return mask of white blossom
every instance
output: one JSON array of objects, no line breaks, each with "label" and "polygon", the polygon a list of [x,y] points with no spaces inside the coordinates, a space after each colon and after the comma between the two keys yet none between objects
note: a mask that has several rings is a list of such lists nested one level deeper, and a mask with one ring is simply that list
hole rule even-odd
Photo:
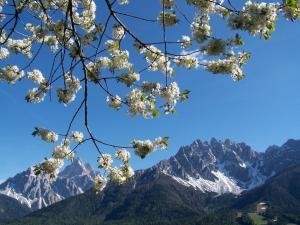
[{"label": "white blossom", "polygon": [[129,58],[129,52],[127,50],[123,51],[122,50],[118,50],[113,53],[110,63],[110,70],[113,72],[117,71],[115,70],[126,69],[130,69],[132,66],[132,64],[128,62]]},{"label": "white blossom", "polygon": [[132,86],[135,82],[140,80],[140,74],[135,72],[130,72],[132,71],[124,73],[118,78],[119,83],[120,82],[125,83],[128,87]]},{"label": "white blossom", "polygon": [[40,136],[42,140],[43,140],[47,142],[51,142],[53,143],[57,141],[58,139],[58,135],[54,132],[48,129],[43,128],[39,128],[37,126],[32,134],[34,136]]},{"label": "white blossom", "polygon": [[10,84],[15,84],[16,81],[22,79],[20,78],[24,77],[24,71],[19,69],[18,66],[14,65],[9,65],[5,67],[0,69],[0,81],[3,80],[7,81]]},{"label": "white blossom", "polygon": [[2,60],[8,58],[9,54],[9,52],[7,48],[1,47],[0,50],[0,60]]},{"label": "white blossom", "polygon": [[135,150],[135,154],[141,157],[141,158],[145,158],[148,154],[159,148],[164,149],[168,148],[167,147],[167,143],[168,139],[167,137],[163,138],[159,137],[154,140],[155,141],[147,140],[134,140],[131,142]]},{"label": "white blossom", "polygon": [[25,99],[27,102],[34,103],[39,103],[43,101],[46,95],[46,92],[43,90],[39,88],[34,88],[30,89],[25,97]]},{"label": "white blossom", "polygon": [[34,83],[38,84],[45,83],[46,81],[43,75],[40,70],[36,69],[35,69],[31,72],[27,72],[27,75],[28,79],[32,80]]},{"label": "white blossom", "polygon": [[98,83],[99,79],[99,65],[97,63],[93,62],[89,62],[89,63],[85,65],[87,77],[89,80],[95,83]]},{"label": "white blossom", "polygon": [[67,139],[63,140],[61,143],[53,149],[53,155],[52,153],[53,158],[63,160],[68,157],[71,160],[75,159],[74,158],[74,153],[70,148],[70,141]]},{"label": "white blossom", "polygon": [[146,118],[147,118],[151,117],[152,113],[150,106],[151,106],[151,101],[147,98],[144,95],[141,90],[137,89],[133,89],[126,97],[126,101],[128,105],[129,109],[128,110],[129,114],[134,115],[142,115]]},{"label": "white blossom", "polygon": [[107,53],[113,54],[119,51],[119,42],[118,40],[114,41],[116,40],[108,40],[105,42],[106,50],[109,52]]},{"label": "white blossom", "polygon": [[173,61],[174,61],[177,66],[181,66],[187,68],[187,69],[196,68],[199,66],[198,58],[191,55],[188,55],[184,56],[176,56]]},{"label": "white blossom", "polygon": [[113,162],[112,156],[109,154],[103,154],[98,158],[98,162],[99,168],[103,169],[107,169],[111,167]]},{"label": "white blossom", "polygon": [[160,13],[157,19],[158,19],[158,21],[166,26],[172,26],[178,23],[180,21],[177,18],[176,14],[173,12],[160,12]]},{"label": "white blossom", "polygon": [[142,84],[141,88],[144,93],[147,93],[155,95],[160,95],[161,91],[161,84],[157,82],[152,82],[144,81]]},{"label": "white blossom", "polygon": [[105,187],[106,185],[106,179],[102,176],[98,174],[98,175],[95,176],[94,183],[94,189],[96,192],[97,193],[101,192]]},{"label": "white blossom", "polygon": [[115,109],[118,110],[119,110],[122,104],[122,99],[117,95],[115,96],[107,96],[107,102],[110,107]]},{"label": "white blossom", "polygon": [[64,162],[60,159],[51,158],[47,159],[43,162],[42,163],[35,166],[34,165],[34,170],[36,175],[42,174],[43,175],[49,175],[51,179],[56,179],[58,175],[59,171],[63,166]]},{"label": "white blossom", "polygon": [[160,96],[166,100],[167,102],[166,109],[165,107],[166,112],[164,113],[168,113],[168,112],[173,110],[180,96],[180,91],[177,83],[176,82],[172,82],[171,84],[161,90]]},{"label": "white blossom", "polygon": [[278,3],[264,3],[266,2],[258,3],[254,3],[250,1],[247,1],[241,12],[237,14],[232,12],[228,20],[228,26],[234,29],[239,29],[248,31],[250,34],[255,35],[256,33],[260,33],[267,39],[270,37],[270,33],[274,31],[275,23],[277,16],[277,12],[279,5]]},{"label": "white blossom", "polygon": [[216,13],[220,10],[222,3],[223,5],[224,0],[209,1],[201,0],[187,0],[187,3],[190,4],[191,4],[198,8],[201,12],[205,14]]},{"label": "white blossom", "polygon": [[186,35],[183,35],[181,41],[181,47],[183,48],[187,48],[191,46],[192,45],[192,41],[190,37]]},{"label": "white blossom", "polygon": [[125,35],[125,31],[123,27],[124,26],[118,25],[114,25],[112,29],[112,34],[114,38],[118,40],[123,39]]},{"label": "white blossom", "polygon": [[65,89],[59,88],[57,90],[57,94],[59,101],[60,102],[64,103],[65,106],[76,99],[76,94],[81,88],[80,80],[69,73],[66,73],[64,77],[65,79]]},{"label": "white blossom", "polygon": [[84,136],[82,132],[77,131],[73,131],[75,132],[72,132],[71,138],[74,142],[79,143],[83,141],[84,140]]},{"label": "white blossom", "polygon": [[124,162],[128,162],[130,158],[130,152],[125,149],[121,148],[122,149],[118,149],[115,153],[115,157],[120,160]]},{"label": "white blossom", "polygon": [[127,180],[133,177],[135,173],[134,172],[133,168],[127,163],[126,163],[120,168],[123,174],[123,175],[126,179]]},{"label": "white blossom", "polygon": [[15,40],[11,38],[10,37],[7,41],[7,47],[11,49],[14,53],[21,53],[30,58],[32,57],[31,46],[32,48],[32,41],[29,39],[28,38],[26,39]]},{"label": "white blossom", "polygon": [[109,66],[110,60],[108,57],[99,57],[98,62],[97,63],[99,68],[104,69],[102,68],[107,68]]},{"label": "white blossom", "polygon": [[122,5],[130,3],[129,2],[129,0],[118,0],[118,3]]},{"label": "white blossom", "polygon": [[124,174],[122,170],[118,168],[112,167],[113,168],[109,168],[109,173],[108,175],[111,181],[116,183],[119,184],[123,184],[127,181],[127,177]]},{"label": "white blossom", "polygon": [[209,24],[209,18],[203,19],[202,17],[198,16],[195,19],[195,20],[191,25],[192,34],[196,41],[200,43],[201,43],[209,38],[208,37],[211,35],[211,28]]},{"label": "white blossom", "polygon": [[246,62],[249,58],[249,53],[239,53],[238,56],[232,55],[228,58],[215,60],[213,61],[209,61],[207,65],[206,66],[206,70],[211,72],[215,74],[221,73],[222,74],[231,74],[233,80],[240,80],[244,78],[244,74],[241,68],[242,65],[246,63]]},{"label": "white blossom", "polygon": [[225,53],[226,49],[226,44],[223,40],[219,39],[211,39],[206,45],[202,47],[202,51],[204,51],[207,55],[212,56],[220,54]]}]

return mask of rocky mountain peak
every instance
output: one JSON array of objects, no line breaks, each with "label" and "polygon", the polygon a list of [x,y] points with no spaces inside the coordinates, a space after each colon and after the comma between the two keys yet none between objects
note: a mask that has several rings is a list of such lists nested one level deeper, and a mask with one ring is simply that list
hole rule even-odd
[{"label": "rocky mountain peak", "polygon": [[95,175],[95,171],[93,169],[90,164],[86,163],[86,165],[81,159],[77,158],[72,162],[72,163],[64,168],[65,169],[61,171],[59,175],[60,178],[71,178],[75,176],[91,175]]},{"label": "rocky mountain peak", "polygon": [[212,191],[221,194],[227,192],[238,193],[244,189],[250,189],[262,184],[267,179],[285,168],[291,163],[300,162],[300,141],[294,140],[289,140],[282,147],[275,146],[269,147],[264,154],[255,151],[248,145],[244,143],[237,143],[227,139],[223,141],[213,138],[209,142],[198,140],[194,141],[191,145],[182,147],[175,156],[161,162],[153,167],[157,170],[172,177],[183,184],[192,186],[203,191]]},{"label": "rocky mountain peak", "polygon": [[58,176],[57,180],[51,181],[49,177],[45,176],[35,176],[32,167],[28,168],[27,170],[22,172],[11,178],[7,179],[4,183],[0,184],[0,194],[6,195],[15,199],[34,210],[39,209],[52,204],[56,202],[60,201],[68,197],[80,194],[92,187],[94,178],[96,173],[89,164],[84,164],[80,159],[76,159],[74,162],[67,166],[65,168]]}]

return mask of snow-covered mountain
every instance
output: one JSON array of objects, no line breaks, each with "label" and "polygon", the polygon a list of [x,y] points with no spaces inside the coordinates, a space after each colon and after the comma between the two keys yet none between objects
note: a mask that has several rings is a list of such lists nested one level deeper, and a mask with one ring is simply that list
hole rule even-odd
[{"label": "snow-covered mountain", "polygon": [[49,178],[41,176],[35,176],[32,167],[22,172],[11,178],[7,179],[4,183],[0,184],[0,193],[16,199],[23,204],[34,210],[42,208],[69,197],[80,194],[84,192],[92,187],[94,178],[96,174],[95,172],[89,164],[84,164],[80,159],[76,159],[73,163],[67,166],[59,175],[57,181],[51,182]]},{"label": "snow-covered mountain", "polygon": [[[162,161],[150,168],[145,170],[137,171],[137,176],[133,183],[143,177],[145,183],[151,183],[154,176],[166,175],[176,181],[181,185],[192,187],[197,190],[204,193],[212,192],[218,195],[229,193],[238,194],[244,190],[248,190],[261,185],[269,178],[284,170],[288,167],[295,164],[300,164],[300,140],[289,140],[281,146],[272,146],[262,153],[258,153],[249,146],[244,143],[238,143],[228,140],[222,141],[212,138],[210,142],[197,140],[188,146],[181,147],[176,155],[167,160]],[[33,173],[32,168],[18,174],[14,177],[9,179],[0,185],[0,193],[15,198],[20,202],[28,206],[33,210],[39,209],[72,196],[80,194],[91,188],[96,173],[89,164],[84,164],[81,160],[77,159],[60,173],[57,180],[51,183],[49,179],[45,177],[36,177]]]},{"label": "snow-covered mountain", "polygon": [[198,140],[188,146],[181,147],[176,155],[172,157],[168,160],[162,161],[150,169],[156,170],[170,176],[180,183],[186,186],[191,186],[203,192],[214,192],[219,194],[228,193],[238,194],[244,190],[253,188],[263,184],[267,179],[290,166],[294,164],[300,163],[300,140],[289,140],[282,146],[271,146],[263,153],[259,153],[255,151],[249,146],[244,143],[236,143],[229,140],[222,141],[212,138],[210,142]]}]

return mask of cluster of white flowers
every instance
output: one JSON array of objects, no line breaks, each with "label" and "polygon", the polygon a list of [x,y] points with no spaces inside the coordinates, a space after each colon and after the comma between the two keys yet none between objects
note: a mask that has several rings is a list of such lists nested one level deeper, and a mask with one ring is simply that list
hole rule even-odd
[{"label": "cluster of white flowers", "polygon": [[118,150],[115,152],[115,157],[120,160],[124,162],[128,162],[130,158],[130,152],[125,149],[122,148]]},{"label": "cluster of white flowers", "polygon": [[[120,149],[115,152],[115,158],[123,162],[123,164],[120,168],[114,167],[112,166],[113,162],[112,156],[109,154],[103,154],[99,157],[98,162],[98,167],[108,172],[108,176],[110,181],[120,184],[126,183],[125,182],[129,179],[134,176],[134,172],[132,168],[129,164],[130,154],[127,150],[123,149]],[[95,187],[97,190],[105,187],[106,182],[103,178],[98,178],[101,180],[96,180],[95,185]],[[97,183],[100,182],[99,184]]]},{"label": "cluster of white flowers", "polygon": [[98,158],[98,162],[99,168],[103,169],[107,169],[111,167],[113,162],[112,156],[109,154],[103,154]]},{"label": "cluster of white flowers", "polygon": [[35,69],[31,72],[27,72],[27,75],[28,79],[29,79],[35,83],[40,85],[41,84],[46,82],[46,80],[41,71],[37,69]]},{"label": "cluster of white flowers", "polygon": [[45,97],[47,92],[49,91],[50,87],[50,86],[45,83],[41,83],[39,87],[37,89],[36,87],[29,90],[26,96],[25,95],[25,99],[27,102],[34,103],[39,103],[43,101]]},{"label": "cluster of white flowers", "polygon": [[124,83],[129,87],[133,85],[136,82],[140,80],[140,74],[132,71],[128,71],[130,72],[126,72],[122,74],[122,75],[118,77],[118,81]]},{"label": "cluster of white flowers", "polygon": [[129,60],[129,53],[126,49],[125,51],[120,50],[116,50],[112,55],[112,57],[110,63],[110,70],[113,72],[117,70],[124,69],[131,69],[132,65],[128,60]]},{"label": "cluster of white flowers", "polygon": [[[122,184],[126,182],[127,180],[127,178],[124,173],[122,169],[121,168],[111,167],[108,172],[110,173],[108,174],[111,181],[116,183],[118,184]],[[131,173],[130,175],[132,175]]]},{"label": "cluster of white flowers", "polygon": [[[107,40],[105,43],[107,52],[110,54],[111,58],[108,64],[109,66],[110,71],[114,73],[117,70],[126,69],[131,70],[132,66],[132,65],[129,61],[129,52],[126,50],[124,50],[124,51],[120,49],[120,41],[118,40]],[[123,26],[122,28],[118,27],[118,30],[122,30]],[[114,32],[117,33],[117,32],[118,31]]]},{"label": "cluster of white flowers", "polygon": [[198,58],[194,56],[190,55],[185,55],[187,56],[176,56],[173,61],[174,61],[174,63],[178,66],[184,67],[188,69],[197,68],[199,65]]},{"label": "cluster of white flowers", "polygon": [[234,29],[239,29],[248,31],[250,34],[254,35],[260,32],[266,39],[270,38],[270,33],[275,30],[275,23],[277,19],[277,12],[279,7],[279,3],[264,3],[266,2],[259,3],[247,1],[241,12],[237,14],[235,13],[231,13],[228,22],[228,26]]},{"label": "cluster of white flowers", "polygon": [[211,72],[215,74],[230,74],[234,81],[235,80],[240,80],[244,78],[244,74],[241,68],[242,64],[243,66],[249,58],[249,53],[243,52],[244,53],[239,53],[238,56],[237,56],[233,54],[228,58],[211,61],[206,65],[206,70]]},{"label": "cluster of white flowers", "polygon": [[124,4],[128,4],[129,2],[129,0],[118,0],[118,3],[122,5]]},{"label": "cluster of white flowers", "polygon": [[50,87],[47,83],[45,78],[40,70],[34,69],[33,71],[29,72],[27,72],[27,78],[40,86],[37,89],[36,87],[32,89],[29,90],[25,98],[26,101],[28,102],[35,103],[39,103],[43,101],[45,97],[47,92],[49,91]]},{"label": "cluster of white flowers", "polygon": [[89,63],[85,65],[87,77],[89,80],[95,83],[98,83],[99,81],[99,67],[97,63],[93,62],[89,62]]},{"label": "cluster of white flowers", "polygon": [[[42,174],[43,175],[48,175],[52,178],[55,179],[60,170],[63,165],[65,160],[68,159],[72,162],[75,156],[75,150],[77,146],[81,144],[84,140],[84,136],[82,132],[77,131],[73,131],[70,135],[63,135],[63,137],[60,144],[56,145],[53,149],[51,158],[47,159],[43,162],[34,166],[36,175]],[[42,128],[36,128],[32,134],[34,136],[40,136],[42,140],[53,143],[57,141],[59,137],[56,133],[48,129]],[[72,149],[71,147],[71,143],[76,144],[76,147]]]},{"label": "cluster of white flowers", "polygon": [[[285,5],[286,3],[287,5],[284,6],[282,10],[283,10],[284,16],[288,19],[293,20],[291,21],[298,19],[300,16],[300,5],[299,1],[285,1]],[[288,2],[289,4],[287,4]]]},{"label": "cluster of white flowers", "polygon": [[144,158],[150,153],[160,148],[163,149],[167,149],[168,145],[167,143],[168,139],[168,137],[164,137],[164,138],[159,137],[154,140],[155,141],[147,140],[134,140],[133,139],[132,144],[135,150],[135,154],[142,158]]},{"label": "cluster of white flowers", "polygon": [[125,31],[123,27],[124,26],[118,25],[114,25],[112,29],[112,34],[114,38],[118,40],[123,39],[125,35]]},{"label": "cluster of white flowers", "polygon": [[75,132],[72,132],[71,138],[74,142],[79,143],[81,143],[84,139],[84,135],[83,133],[78,131],[73,131]]},{"label": "cluster of white flowers", "polygon": [[164,109],[164,113],[167,114],[174,111],[175,106],[180,97],[180,91],[177,83],[175,82],[170,83],[167,87],[162,87],[160,83],[150,82],[143,82],[141,89],[134,89],[129,92],[125,99],[128,106],[128,111],[130,115],[141,115],[146,118],[154,117],[159,115],[159,111],[155,108],[156,102],[157,104],[156,96],[159,96],[167,102],[162,106]]},{"label": "cluster of white flowers", "polygon": [[44,141],[53,143],[57,141],[58,139],[58,135],[54,132],[48,129],[42,128],[40,128],[36,127],[32,134],[34,136],[40,136],[43,141],[44,139]]},{"label": "cluster of white flowers", "polygon": [[50,47],[52,51],[52,52],[56,52],[58,50],[58,46],[59,42],[56,37],[57,36],[51,35],[48,35],[44,36],[44,43],[50,46]]},{"label": "cluster of white flowers", "polygon": [[202,51],[204,51],[207,55],[212,56],[222,54],[226,52],[226,45],[225,41],[224,41],[220,39],[210,39],[206,45],[202,47]]},{"label": "cluster of white flowers", "polygon": [[75,23],[80,24],[82,29],[83,29],[87,32],[91,32],[92,31],[96,28],[95,24],[96,12],[96,5],[94,1],[92,0],[82,0],[82,8],[83,6],[82,14],[80,14],[77,12],[73,15],[73,19]]},{"label": "cluster of white flowers", "polygon": [[184,48],[188,48],[192,45],[192,41],[190,37],[186,35],[183,35],[181,39],[181,47]]},{"label": "cluster of white flowers", "polygon": [[118,110],[119,110],[122,104],[122,99],[117,95],[115,96],[107,96],[107,102],[110,107],[115,109]]},{"label": "cluster of white flowers", "polygon": [[65,89],[59,88],[57,90],[57,95],[60,103],[61,102],[65,104],[63,105],[66,105],[75,100],[76,96],[76,94],[81,88],[80,80],[69,73],[67,73],[64,75],[65,83]]},{"label": "cluster of white flowers", "polygon": [[177,18],[176,14],[173,12],[160,12],[160,13],[157,19],[158,19],[158,21],[166,26],[172,26],[178,23],[180,21]]},{"label": "cluster of white flowers", "polygon": [[156,82],[151,82],[145,81],[143,82],[141,87],[143,92],[146,93],[152,94],[155,95],[159,95],[161,92],[161,84]]},{"label": "cluster of white flowers", "polygon": [[166,100],[167,104],[164,105],[165,111],[166,114],[173,111],[177,102],[179,99],[180,95],[180,91],[177,83],[176,82],[172,82],[171,84],[161,90],[160,96]]},{"label": "cluster of white flowers", "polygon": [[74,158],[74,152],[71,150],[70,145],[70,140],[68,139],[66,139],[62,141],[61,144],[60,144],[53,149],[53,153],[52,155],[54,159],[63,160],[67,158],[70,158],[68,159],[73,160]]},{"label": "cluster of white flowers", "polygon": [[209,1],[201,0],[187,0],[187,3],[190,4],[194,5],[199,11],[205,14],[217,13],[218,12],[223,9],[221,5],[223,4],[224,0]]},{"label": "cluster of white flowers", "polygon": [[96,193],[100,193],[105,187],[106,185],[106,181],[105,177],[102,176],[98,174],[95,176],[94,183],[94,189]]},{"label": "cluster of white flowers", "polygon": [[209,38],[208,37],[211,35],[211,28],[209,22],[209,17],[202,18],[204,17],[197,15],[199,16],[196,16],[195,20],[191,25],[192,34],[196,41],[200,43],[201,43]]},{"label": "cluster of white flowers", "polygon": [[11,38],[10,37],[7,41],[7,47],[11,49],[14,53],[21,53],[30,58],[31,56],[32,58],[31,46],[32,48],[32,40],[31,40],[28,38],[19,40],[15,40]]},{"label": "cluster of white flowers", "polygon": [[98,62],[98,67],[101,69],[107,68],[109,66],[110,60],[108,57],[99,57],[98,61],[97,64]]},{"label": "cluster of white flowers", "polygon": [[8,58],[9,54],[9,52],[7,48],[1,47],[0,50],[0,59],[2,60]]},{"label": "cluster of white flowers", "polygon": [[120,47],[120,43],[119,40],[107,40],[105,43],[106,49],[108,53],[112,54],[117,51],[119,51]]},{"label": "cluster of white flowers", "polygon": [[160,71],[169,76],[170,76],[174,75],[174,71],[170,63],[169,57],[156,47],[152,45],[151,46],[147,46],[147,48],[139,48],[140,53],[145,53],[145,58],[149,65],[149,70],[154,71]]},{"label": "cluster of white flowers", "polygon": [[3,80],[7,81],[10,84],[15,84],[16,81],[22,79],[20,78],[24,77],[24,71],[19,69],[18,66],[14,65],[9,65],[0,69],[0,81]]},{"label": "cluster of white flowers", "polygon": [[131,90],[126,97],[126,101],[128,105],[129,108],[128,111],[130,115],[141,115],[145,117],[146,118],[152,117],[151,102],[152,99],[145,97],[143,92],[141,90],[134,88],[136,89]]},{"label": "cluster of white flowers", "polygon": [[59,159],[51,158],[47,159],[45,159],[45,161],[40,164],[34,166],[34,171],[36,175],[41,175],[39,174],[45,175],[49,175],[51,179],[56,179],[60,170],[63,166],[64,165],[64,161]]}]

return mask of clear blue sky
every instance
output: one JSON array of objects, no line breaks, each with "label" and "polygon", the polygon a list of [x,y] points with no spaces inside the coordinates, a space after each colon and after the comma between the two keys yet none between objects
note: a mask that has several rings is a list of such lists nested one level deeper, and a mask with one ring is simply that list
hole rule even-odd
[{"label": "clear blue sky", "polygon": [[[190,144],[196,139],[208,140],[213,137],[221,139],[229,138],[238,142],[244,141],[258,151],[264,151],[271,143],[280,145],[290,138],[300,138],[300,76],[299,72],[300,56],[299,57],[300,47],[299,39],[300,35],[299,22],[289,22],[281,19],[277,25],[277,30],[269,41],[261,41],[258,37],[250,38],[245,33],[246,44],[245,48],[251,52],[252,56],[245,69],[247,75],[245,79],[239,82],[233,82],[229,76],[213,75],[205,72],[201,69],[193,70],[177,70],[176,79],[183,89],[191,90],[190,100],[183,104],[178,104],[176,115],[147,120],[128,116],[125,109],[116,112],[106,106],[105,96],[96,91],[91,92],[91,126],[97,137],[105,141],[120,144],[127,144],[134,138],[141,139],[159,136],[170,136],[170,147],[167,152],[157,151],[144,160],[134,158],[133,163],[136,169],[149,167],[162,159],[166,159],[175,154],[180,146]],[[74,111],[79,102],[77,101],[66,108],[57,102],[55,98],[50,103],[48,99],[43,103],[38,105],[27,104],[24,99],[28,89],[34,87],[28,82],[18,82],[14,87],[1,83],[0,88],[1,115],[0,120],[1,127],[0,134],[0,180],[7,178],[35,163],[40,162],[45,156],[49,156],[53,146],[31,137],[34,126],[47,127],[63,133],[66,129],[66,122],[70,120],[70,113]],[[78,155],[95,166],[97,154],[91,145],[85,145],[79,149]],[[147,26],[139,27],[129,21],[127,22],[136,28],[139,33],[147,33],[147,37],[157,39],[158,32],[147,32]],[[49,57],[45,52],[38,62],[43,68],[43,73],[47,72]],[[215,23],[216,33],[225,31],[222,25]],[[82,116],[75,125],[78,130],[82,121]],[[153,5],[149,10],[149,14],[156,12]],[[135,11],[141,15],[142,11]],[[107,147],[102,149],[110,151]]]}]

